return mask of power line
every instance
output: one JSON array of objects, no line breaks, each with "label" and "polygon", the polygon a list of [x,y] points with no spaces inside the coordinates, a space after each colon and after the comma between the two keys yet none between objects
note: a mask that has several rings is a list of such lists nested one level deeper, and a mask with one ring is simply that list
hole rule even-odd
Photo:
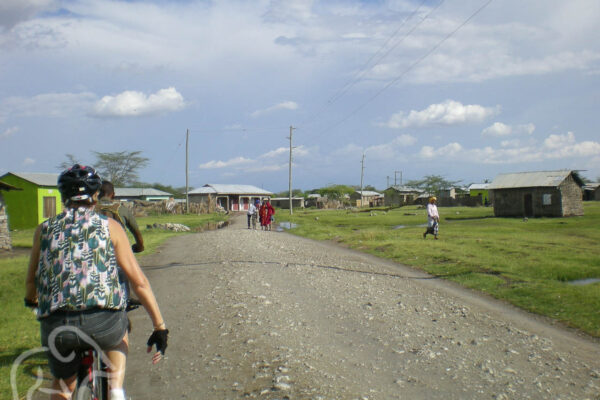
[{"label": "power line", "polygon": [[378,91],[366,101],[354,109],[346,116],[336,123],[318,133],[321,134],[338,126],[346,121],[361,110],[379,96],[379,95],[392,86],[405,76],[410,71],[424,60],[436,50],[445,42],[455,34],[472,19],[490,4],[494,0],[489,0],[474,12],[456,28],[448,34],[427,52],[413,63],[410,65],[399,75]]},{"label": "power line", "polygon": [[[305,122],[311,119],[315,120],[322,115],[325,111],[329,107],[340,98],[362,78],[367,71],[369,65],[397,34],[400,30],[419,10],[425,2],[427,0],[423,0],[417,8],[411,13],[409,17],[405,18],[396,31],[392,33],[384,43],[369,59],[354,76],[351,80],[344,85],[335,95],[330,98],[324,106],[310,117],[304,119],[300,125],[304,125]],[[369,69],[373,68],[377,65],[393,50],[401,43],[434,11],[445,1],[441,0],[436,7],[426,14],[424,18],[418,23],[381,57]]]},{"label": "power line", "polygon": [[[409,17],[405,18],[401,25],[398,28],[384,43],[378,50],[377,52],[372,55],[350,82],[349,82],[336,93],[327,103],[332,103],[342,96],[362,78],[367,71],[369,65],[398,33],[403,26],[416,14],[425,2],[427,0],[423,0],[417,8],[411,13]],[[369,68],[370,70],[374,67],[404,40],[409,35],[405,35],[381,57],[377,61],[374,65]],[[420,25],[421,22],[426,19],[430,12],[416,26]],[[445,0],[442,0],[433,10],[438,7]]]}]

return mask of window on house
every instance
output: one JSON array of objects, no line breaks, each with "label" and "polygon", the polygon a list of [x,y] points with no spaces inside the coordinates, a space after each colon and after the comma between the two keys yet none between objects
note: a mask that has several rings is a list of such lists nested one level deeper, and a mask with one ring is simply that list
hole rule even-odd
[{"label": "window on house", "polygon": [[552,204],[551,200],[552,196],[551,194],[543,194],[543,205],[550,205]]},{"label": "window on house", "polygon": [[50,218],[56,216],[56,198],[54,197],[44,197],[43,200],[43,218]]}]

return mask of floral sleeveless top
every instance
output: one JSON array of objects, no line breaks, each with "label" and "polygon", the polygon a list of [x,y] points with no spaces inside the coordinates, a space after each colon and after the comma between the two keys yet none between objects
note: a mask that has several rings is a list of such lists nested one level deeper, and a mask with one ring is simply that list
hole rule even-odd
[{"label": "floral sleeveless top", "polygon": [[127,303],[119,280],[114,248],[109,235],[108,219],[88,208],[82,207],[77,209],[68,208],[60,214],[42,223],[40,259],[36,275],[36,285],[38,293],[38,318],[43,318],[58,310],[83,310],[92,308],[113,309],[123,309]]}]

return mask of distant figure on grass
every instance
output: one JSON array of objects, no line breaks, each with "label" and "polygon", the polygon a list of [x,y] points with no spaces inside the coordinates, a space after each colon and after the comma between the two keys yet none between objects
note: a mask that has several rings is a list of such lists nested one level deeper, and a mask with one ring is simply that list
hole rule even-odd
[{"label": "distant figure on grass", "polygon": [[256,228],[257,215],[259,211],[256,206],[260,204],[258,198],[254,203],[250,202],[247,212],[247,217],[248,229],[251,229],[251,224],[253,229],[257,229]]},{"label": "distant figure on grass", "polygon": [[436,203],[438,199],[435,197],[431,197],[427,206],[427,212],[428,220],[427,229],[423,235],[423,238],[426,238],[427,234],[433,234],[435,239],[438,240],[439,222],[439,215]]},{"label": "distant figure on grass", "polygon": [[270,232],[272,225],[273,220],[274,222],[274,217],[275,211],[270,203],[269,199],[266,199],[261,206],[260,210],[261,226],[263,230],[269,230]]}]

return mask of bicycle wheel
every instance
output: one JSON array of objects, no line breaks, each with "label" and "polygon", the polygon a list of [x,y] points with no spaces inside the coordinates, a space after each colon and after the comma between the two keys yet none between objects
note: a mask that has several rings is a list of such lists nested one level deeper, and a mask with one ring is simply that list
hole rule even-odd
[{"label": "bicycle wheel", "polygon": [[77,383],[73,399],[76,400],[108,400],[108,380],[106,376],[106,368],[95,352],[90,352],[92,353],[85,356],[77,374]]}]

